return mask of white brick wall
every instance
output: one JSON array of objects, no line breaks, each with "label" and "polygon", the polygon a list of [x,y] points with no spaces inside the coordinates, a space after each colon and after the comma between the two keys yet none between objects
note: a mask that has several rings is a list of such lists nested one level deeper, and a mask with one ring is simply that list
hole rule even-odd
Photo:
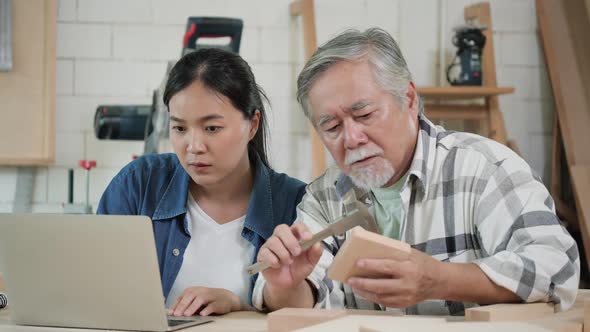
[{"label": "white brick wall", "polygon": [[164,76],[166,68],[166,62],[121,61],[113,60],[81,60],[76,62],[75,77],[75,95],[113,96],[151,96],[154,89],[158,87]]},{"label": "white brick wall", "polygon": [[317,31],[317,41],[319,45],[325,42],[338,33],[349,28],[363,29],[368,27],[368,12],[365,2],[361,0],[351,0],[347,1],[333,0],[323,0],[315,2],[316,27]]},{"label": "white brick wall", "polygon": [[275,29],[262,29],[260,38],[261,56],[261,63],[284,63],[289,62],[289,28],[277,28]]},{"label": "white brick wall", "polygon": [[[35,177],[34,211],[60,212],[67,197],[67,169],[75,168],[75,201],[82,202],[85,196],[85,173],[77,166],[78,160],[85,158],[97,159],[98,167],[91,172],[90,200],[95,206],[105,187],[121,167],[131,160],[131,155],[142,153],[142,144],[137,142],[98,141],[93,135],[93,119],[96,106],[103,104],[151,104],[151,93],[162,81],[167,61],[179,58],[182,38],[188,16],[217,16],[238,17],[244,20],[241,54],[250,64],[260,85],[266,90],[273,106],[270,112],[271,134],[270,146],[272,163],[279,170],[306,180],[312,179],[307,122],[294,101],[295,77],[302,64],[302,30],[292,32],[288,10],[290,0],[175,0],[58,0],[56,143],[56,166],[40,168]],[[510,138],[515,139],[525,158],[548,181],[554,106],[538,36],[534,0],[491,0],[498,84],[517,88],[515,95],[501,97],[500,104]],[[463,7],[480,0],[439,1],[435,0],[316,0],[316,24],[319,44],[346,28],[381,27],[390,32],[400,44],[418,85],[438,84],[440,23],[441,11],[443,16],[445,68],[455,51],[451,43],[452,28],[463,22]],[[0,212],[12,211],[17,171],[12,167],[0,167]]]},{"label": "white brick wall", "polygon": [[400,13],[399,2],[403,2],[403,0],[367,0],[367,27],[379,27],[387,31],[396,37],[399,36],[401,17]]},{"label": "white brick wall", "polygon": [[400,12],[403,13],[400,18],[400,34],[398,41],[410,70],[417,85],[426,85],[431,86],[437,84],[438,38],[438,16],[439,0],[422,0],[420,1],[400,1]]},{"label": "white brick wall", "polygon": [[117,0],[78,0],[78,13],[77,17],[79,21],[92,22],[108,22],[135,23],[152,22],[152,7],[149,1],[141,0],[127,0],[123,1]]},{"label": "white brick wall", "polygon": [[17,169],[14,167],[0,167],[0,188],[3,188],[0,191],[0,203],[5,202],[13,202],[14,196],[16,185],[16,181]]},{"label": "white brick wall", "polygon": [[505,34],[502,40],[503,46],[501,55],[503,65],[532,66],[536,67],[544,63],[542,58],[543,54],[540,48],[540,44],[538,35],[534,33],[513,33],[511,34]]},{"label": "white brick wall", "polygon": [[56,91],[57,95],[73,95],[74,70],[74,60],[63,60],[57,60],[56,71]]},{"label": "white brick wall", "polygon": [[57,29],[57,56],[62,57],[103,59],[111,57],[111,41],[112,27],[107,25],[93,24],[63,23],[59,23]]},{"label": "white brick wall", "polygon": [[176,25],[127,25],[115,26],[113,29],[113,54],[115,58],[129,59],[142,61],[147,60],[174,60],[179,58],[181,54],[182,38],[184,34],[185,26],[180,24]]},{"label": "white brick wall", "polygon": [[240,47],[240,53],[243,58],[248,62],[252,64],[256,63],[260,61],[260,56],[261,52],[260,45],[260,28],[250,28],[244,27],[242,31],[242,37]]},{"label": "white brick wall", "polygon": [[58,3],[58,21],[62,22],[71,21],[76,21],[77,0],[60,0]]}]

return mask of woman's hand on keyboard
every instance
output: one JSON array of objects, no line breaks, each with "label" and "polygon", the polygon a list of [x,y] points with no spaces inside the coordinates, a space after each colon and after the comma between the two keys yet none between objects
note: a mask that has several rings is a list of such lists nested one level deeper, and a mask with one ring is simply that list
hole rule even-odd
[{"label": "woman's hand on keyboard", "polygon": [[196,314],[203,316],[207,316],[211,314],[224,314],[229,312],[242,310],[242,304],[238,296],[229,290],[220,288],[196,287],[189,287],[177,298],[174,304],[168,311],[168,315],[175,316],[192,316]]}]

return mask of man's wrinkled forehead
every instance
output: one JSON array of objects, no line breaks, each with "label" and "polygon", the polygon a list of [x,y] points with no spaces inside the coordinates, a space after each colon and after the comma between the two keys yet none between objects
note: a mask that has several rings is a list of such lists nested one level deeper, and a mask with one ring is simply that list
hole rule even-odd
[{"label": "man's wrinkled forehead", "polygon": [[[348,113],[352,113],[356,111],[360,110],[372,104],[372,102],[366,99],[362,99],[353,103],[349,106],[347,105],[343,105],[339,107],[343,112]],[[314,125],[320,127],[326,123],[334,119],[336,117],[331,114],[324,114],[317,116],[313,115],[315,114],[312,110],[313,121]]]}]

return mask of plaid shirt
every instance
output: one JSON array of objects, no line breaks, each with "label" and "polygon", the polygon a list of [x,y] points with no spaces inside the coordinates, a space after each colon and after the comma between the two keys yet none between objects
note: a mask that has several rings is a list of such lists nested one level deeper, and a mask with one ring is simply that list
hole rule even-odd
[{"label": "plaid shirt", "polygon": [[[526,162],[509,149],[492,140],[468,133],[447,131],[421,116],[419,123],[420,128],[416,148],[406,181],[401,191],[402,205],[405,211],[405,218],[400,230],[401,240],[441,261],[456,263],[475,263],[495,283],[515,293],[525,302],[550,301],[556,303],[557,310],[566,310],[574,303],[579,282],[580,264],[578,248],[576,242],[561,225],[555,213],[553,201],[545,187]],[[303,222],[315,233],[353,208],[352,203],[357,199],[372,208],[374,197],[370,191],[363,191],[353,185],[351,181],[336,168],[331,168],[308,186],[306,194],[298,207],[298,221]],[[343,307],[365,309],[388,310],[353,293],[349,286],[326,278],[326,270],[347,236],[327,238],[324,242],[326,248],[318,264],[308,279],[317,289],[317,308]],[[463,310],[475,304],[439,300],[429,300],[403,310],[408,314],[462,314]],[[261,276],[254,287],[253,304],[259,309],[263,307],[262,292],[265,281]]]}]

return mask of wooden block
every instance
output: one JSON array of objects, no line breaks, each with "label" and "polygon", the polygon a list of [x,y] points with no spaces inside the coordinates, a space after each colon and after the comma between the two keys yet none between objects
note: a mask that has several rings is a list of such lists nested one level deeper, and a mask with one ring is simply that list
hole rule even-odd
[{"label": "wooden block", "polygon": [[528,320],[538,318],[546,318],[554,313],[554,303],[528,303],[526,304],[499,304],[470,308],[465,311],[465,321],[507,321]]},{"label": "wooden block", "polygon": [[564,312],[559,312],[549,316],[546,318],[538,318],[527,321],[526,323],[532,326],[539,326],[549,331],[558,332],[583,332],[584,314],[584,310],[582,306],[581,308],[573,308]]},{"label": "wooden block", "polygon": [[378,276],[356,267],[357,260],[361,258],[387,258],[399,260],[407,260],[411,251],[409,244],[367,231],[362,228],[357,226],[351,232],[336,256],[328,270],[327,274],[330,279],[346,282],[351,277],[376,277]]},{"label": "wooden block", "polygon": [[390,316],[388,317],[404,316],[399,312],[372,310],[344,309],[329,310],[323,309],[289,308],[285,308],[271,313],[267,315],[268,332],[284,332],[291,331],[318,324],[342,317],[352,315],[375,316]]},{"label": "wooden block", "polygon": [[548,329],[523,322],[445,322],[441,324],[425,322],[413,322],[409,324],[398,325],[396,328],[383,324],[377,324],[370,322],[361,324],[358,332],[388,332],[393,331],[416,332],[428,331],[439,332],[499,332],[497,331],[506,332],[570,332],[564,331]]},{"label": "wooden block", "polygon": [[412,327],[419,327],[418,331],[430,331],[437,332],[437,328],[446,323],[445,318],[437,317],[405,316],[398,317],[367,315],[346,315],[348,316],[338,318],[325,322],[298,330],[298,332],[358,332],[362,327],[369,328],[373,328],[379,331],[404,331],[411,330]]},{"label": "wooden block", "polygon": [[509,322],[469,322],[453,319],[447,316],[411,316],[395,317],[373,316],[362,316],[350,315],[298,330],[298,332],[390,332],[398,331],[409,332],[422,332],[426,331],[439,332],[520,332],[524,331],[529,332],[581,332],[581,324],[577,324],[567,319],[560,321],[556,320],[549,324],[540,324],[535,321]]},{"label": "wooden block", "polygon": [[348,313],[343,309],[333,310],[319,309],[297,308],[284,308],[267,315],[267,324],[269,332],[285,332],[292,331],[324,322],[345,316]]},{"label": "wooden block", "polygon": [[390,316],[392,317],[403,316],[405,315],[401,312],[391,311],[373,310],[349,309],[345,309],[347,317],[348,315],[367,316]]},{"label": "wooden block", "polygon": [[4,287],[3,276],[1,272],[0,273],[0,291],[4,291]]},{"label": "wooden block", "polygon": [[586,299],[585,301],[584,299],[584,310],[583,327],[584,332],[590,332],[590,299]]}]

